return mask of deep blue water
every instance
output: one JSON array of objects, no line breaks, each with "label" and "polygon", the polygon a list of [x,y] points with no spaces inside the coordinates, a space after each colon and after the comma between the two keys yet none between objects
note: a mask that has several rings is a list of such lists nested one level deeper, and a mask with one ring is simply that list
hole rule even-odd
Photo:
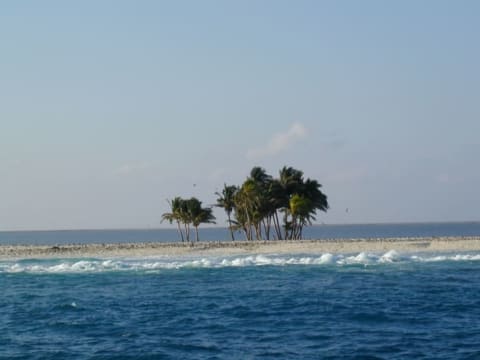
[{"label": "deep blue water", "polygon": [[[423,223],[401,224],[368,224],[346,225],[320,225],[307,227],[304,232],[304,238],[309,239],[328,239],[361,238],[404,237],[439,236],[480,236],[480,222],[465,222],[461,223]],[[0,244],[41,244],[48,245],[74,243],[116,243],[139,242],[164,242],[179,241],[179,236],[175,229],[152,229],[150,230],[85,230],[63,231],[12,231],[0,232]],[[200,228],[200,239],[208,241],[227,241],[231,238],[226,228]],[[236,238],[243,240],[242,234],[238,233]]]},{"label": "deep blue water", "polygon": [[[384,254],[317,254],[259,255],[194,257],[39,259],[0,260],[0,359],[354,359],[480,359],[480,253],[430,253],[404,254],[390,251]],[[314,238],[341,238],[407,236],[480,235],[478,222],[458,224],[427,224],[322,226],[311,229]],[[168,241],[176,239],[175,231],[87,231],[0,233],[0,243],[51,244],[91,242]],[[225,234],[225,230],[209,229],[214,235]]]},{"label": "deep blue water", "polygon": [[307,255],[269,256],[247,256],[232,258],[187,259],[183,258],[133,259],[102,260],[98,259],[0,261],[0,325],[0,358],[11,359],[314,359],[322,358],[343,359],[478,359],[480,353],[480,254],[440,254],[404,255],[390,252],[386,254],[323,255],[315,258]]}]

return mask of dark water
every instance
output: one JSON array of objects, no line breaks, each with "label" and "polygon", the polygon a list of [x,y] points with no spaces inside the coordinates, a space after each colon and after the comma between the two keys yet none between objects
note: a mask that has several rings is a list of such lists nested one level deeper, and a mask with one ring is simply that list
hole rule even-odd
[{"label": "dark water", "polygon": [[[480,236],[480,222],[466,222],[464,223],[425,223],[403,224],[371,224],[349,225],[319,225],[306,228],[304,234],[305,239],[327,239],[360,238],[403,237],[440,236]],[[139,242],[164,242],[179,241],[179,236],[175,229],[153,229],[151,230],[92,230],[58,231],[30,231],[0,232],[0,244],[41,244],[48,245],[74,243],[116,243]],[[226,228],[200,228],[200,239],[208,241],[226,241],[230,239],[230,235]],[[242,234],[238,233],[236,238],[244,240]]]},{"label": "dark water", "polygon": [[7,359],[324,359],[480,359],[480,254],[465,254],[405,256],[391,252],[383,255],[325,255],[317,259],[293,255],[284,257],[264,256],[223,259],[146,259],[107,261],[95,259],[0,261],[0,325],[0,358]]},{"label": "dark water", "polygon": [[[191,257],[158,257],[105,259],[95,258],[58,259],[0,260],[0,359],[480,359],[480,253],[439,253],[405,254],[390,251],[384,254],[303,254]],[[312,227],[306,235],[312,238],[355,238],[437,236],[480,236],[480,225],[476,223],[446,224],[336,225]],[[133,230],[125,231],[0,232],[0,242],[4,244],[41,244],[170,241],[178,239],[174,230]],[[225,229],[205,229],[203,239],[223,240],[229,237]]]}]

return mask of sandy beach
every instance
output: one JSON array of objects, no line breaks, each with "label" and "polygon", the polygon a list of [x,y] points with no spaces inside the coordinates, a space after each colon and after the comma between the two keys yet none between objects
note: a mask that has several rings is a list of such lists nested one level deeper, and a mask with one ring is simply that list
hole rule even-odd
[{"label": "sandy beach", "polygon": [[162,256],[230,256],[246,254],[292,254],[355,253],[366,252],[379,253],[394,250],[401,252],[457,252],[480,251],[480,237],[426,237],[424,238],[401,238],[367,239],[319,240],[284,241],[255,241],[247,242],[243,241],[229,242],[201,242],[193,244],[173,243],[140,243],[118,244],[77,244],[52,246],[22,245],[0,245],[0,259],[60,258],[94,257],[99,258]]}]

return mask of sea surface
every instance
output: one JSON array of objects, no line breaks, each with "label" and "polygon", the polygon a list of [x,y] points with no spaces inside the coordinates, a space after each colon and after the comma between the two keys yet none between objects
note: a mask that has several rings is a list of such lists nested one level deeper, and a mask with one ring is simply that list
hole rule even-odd
[{"label": "sea surface", "polygon": [[[304,239],[341,239],[364,238],[410,237],[467,236],[480,236],[480,222],[458,222],[456,223],[416,223],[394,224],[363,224],[341,225],[318,225],[306,227],[304,233]],[[175,229],[134,229],[132,230],[81,230],[49,231],[0,231],[0,245],[20,244],[25,245],[50,245],[73,244],[106,243],[166,242],[172,242],[179,241],[180,237]],[[199,228],[200,240],[207,241],[230,241],[230,234],[226,228]],[[235,233],[236,239],[245,240],[244,236],[240,233]]]},{"label": "sea surface", "polygon": [[[392,250],[385,253],[306,254],[260,255],[252,253],[240,256],[156,257],[104,259],[100,258],[0,260],[0,359],[480,359],[480,253],[475,252],[402,254]],[[32,243],[44,243],[45,232]],[[93,242],[108,242],[102,237]],[[479,235],[464,232],[455,235]]]}]

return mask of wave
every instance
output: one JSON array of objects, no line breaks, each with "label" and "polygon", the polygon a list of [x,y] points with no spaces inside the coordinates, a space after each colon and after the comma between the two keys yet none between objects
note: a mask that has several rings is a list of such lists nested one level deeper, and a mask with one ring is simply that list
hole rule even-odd
[{"label": "wave", "polygon": [[326,253],[319,256],[302,256],[258,255],[227,257],[191,258],[180,258],[176,259],[168,258],[116,259],[62,259],[40,260],[0,261],[0,273],[48,273],[52,274],[75,273],[91,273],[121,271],[137,271],[146,272],[164,270],[191,268],[223,268],[269,266],[289,266],[293,265],[314,266],[328,265],[333,266],[351,266],[359,265],[368,266],[395,263],[424,263],[454,261],[480,261],[480,254],[467,253],[459,254],[440,254],[403,255],[393,250],[384,254],[362,253],[352,255],[334,254]]}]

